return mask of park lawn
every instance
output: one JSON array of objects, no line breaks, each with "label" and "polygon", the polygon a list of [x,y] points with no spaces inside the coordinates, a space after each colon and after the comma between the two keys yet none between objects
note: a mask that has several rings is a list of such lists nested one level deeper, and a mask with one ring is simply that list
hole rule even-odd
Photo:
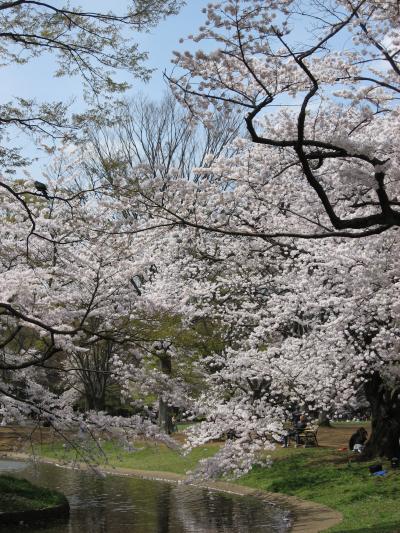
[{"label": "park lawn", "polygon": [[0,475],[0,513],[7,512],[18,512],[41,509],[65,504],[66,500],[63,495],[55,491],[33,485],[28,480],[14,478],[10,476]]},{"label": "park lawn", "polygon": [[[236,480],[237,484],[273,492],[279,492],[324,504],[341,512],[344,518],[342,523],[328,531],[339,533],[389,533],[400,532],[400,472],[389,468],[388,464],[383,463],[389,474],[382,478],[371,476],[368,470],[369,463],[349,462],[346,453],[324,447],[320,448],[296,448],[278,449],[271,453],[273,464],[268,468],[254,467],[250,473]],[[104,447],[107,457],[108,464],[118,467],[144,470],[172,472],[182,474],[194,468],[200,459],[211,456],[218,450],[220,443],[210,443],[193,451],[187,456],[183,456],[163,445],[156,445],[144,442],[134,444],[138,451],[130,452],[123,450],[115,442],[105,442]],[[39,454],[60,460],[76,459],[75,452],[65,449],[61,443],[41,445]],[[99,464],[107,464],[104,458]]]},{"label": "park lawn", "polygon": [[[101,445],[105,455],[97,453],[95,446],[89,447],[88,459],[100,465],[108,465],[136,470],[160,471],[171,472],[184,475],[188,471],[194,468],[201,459],[213,456],[219,449],[221,443],[210,443],[205,446],[196,448],[186,455],[181,454],[163,444],[159,444],[143,441],[135,441],[135,451],[131,452],[125,450],[114,441],[104,441]],[[75,461],[82,462],[85,457],[77,455],[76,451],[59,442],[49,444],[45,444],[40,446],[36,446],[35,450],[39,455],[63,461]]]},{"label": "park lawn", "polygon": [[388,473],[384,478],[369,475],[368,465],[373,463],[348,462],[347,453],[340,452],[327,448],[314,448],[298,449],[290,448],[275,451],[272,455],[275,460],[269,469],[256,467],[248,474],[236,481],[240,484],[255,488],[273,492],[280,492],[324,504],[341,512],[344,519],[342,523],[330,529],[329,532],[344,533],[389,533],[400,532],[400,471],[391,470],[387,462],[382,462]]},{"label": "park lawn", "polygon": [[362,427],[370,427],[370,420],[336,420],[334,421],[330,421],[330,423],[331,427],[335,428],[346,427],[356,428],[361,426]]}]

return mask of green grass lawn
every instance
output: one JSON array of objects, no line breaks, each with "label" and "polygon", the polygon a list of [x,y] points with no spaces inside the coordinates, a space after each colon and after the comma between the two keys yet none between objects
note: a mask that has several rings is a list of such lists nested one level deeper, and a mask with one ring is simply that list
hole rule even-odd
[{"label": "green grass lawn", "polygon": [[[339,533],[389,533],[400,532],[400,471],[391,470],[387,464],[388,475],[382,479],[369,475],[368,467],[370,463],[348,462],[346,453],[340,452],[327,448],[300,448],[277,449],[272,455],[274,462],[270,468],[255,467],[250,473],[235,482],[253,488],[293,495],[327,505],[343,513],[344,521],[328,531]],[[164,446],[145,443],[134,443],[138,451],[126,452],[113,442],[106,442],[103,447],[110,465],[134,469],[167,471],[182,474],[194,468],[199,459],[213,455],[219,447],[219,443],[212,443],[195,450],[185,457]],[[57,459],[75,459],[75,452],[57,444],[41,446],[40,454]]]},{"label": "green grass lawn", "polygon": [[[195,467],[200,459],[209,457],[215,454],[221,444],[213,443],[195,449],[187,455],[183,455],[174,450],[169,448],[162,444],[157,444],[146,442],[135,442],[135,452],[130,452],[125,450],[112,441],[103,441],[102,446],[105,456],[97,452],[95,446],[90,446],[88,455],[91,460],[101,465],[107,464],[118,467],[154,471],[165,471],[180,474],[184,474]],[[54,444],[47,444],[36,448],[37,454],[52,458],[69,461],[74,460],[82,463],[83,457],[77,454],[75,450],[60,443]]]},{"label": "green grass lawn", "polygon": [[60,505],[66,502],[65,497],[61,494],[55,491],[35,486],[26,480],[22,479],[17,479],[10,476],[0,475],[0,513],[13,511],[16,512],[41,509]]},{"label": "green grass lawn", "polygon": [[400,472],[389,468],[388,464],[383,463],[389,474],[383,478],[371,476],[368,470],[369,463],[347,462],[345,454],[324,448],[308,448],[306,449],[288,449],[276,451],[273,455],[275,459],[270,469],[256,467],[247,475],[241,478],[238,483],[251,487],[274,492],[280,492],[321,503],[340,511],[344,517],[344,521],[328,531],[340,533],[389,533],[400,532],[400,499],[399,494]]},{"label": "green grass lawn", "polygon": [[362,420],[337,420],[329,422],[333,428],[334,427],[358,426],[362,427],[369,426],[370,422],[369,420],[364,421]]}]

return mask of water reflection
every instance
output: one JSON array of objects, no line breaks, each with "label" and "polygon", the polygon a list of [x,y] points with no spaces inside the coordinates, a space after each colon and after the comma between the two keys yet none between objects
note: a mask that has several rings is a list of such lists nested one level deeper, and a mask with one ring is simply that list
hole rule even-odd
[{"label": "water reflection", "polygon": [[[67,524],[61,522],[50,524],[44,530],[37,527],[29,527],[29,532],[64,533],[236,533],[255,533],[262,532],[281,533],[287,530],[284,512],[259,500],[248,497],[241,497],[187,486],[116,476],[100,477],[90,473],[43,464],[35,465],[9,461],[0,461],[0,472],[6,472],[19,477],[24,477],[35,483],[62,491],[68,497],[71,507],[71,516]],[[27,530],[13,527],[13,532]]]}]

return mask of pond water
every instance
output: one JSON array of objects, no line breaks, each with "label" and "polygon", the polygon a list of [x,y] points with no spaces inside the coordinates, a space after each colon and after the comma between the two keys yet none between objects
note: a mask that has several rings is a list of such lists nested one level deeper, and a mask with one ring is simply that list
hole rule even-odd
[{"label": "pond water", "polygon": [[[0,473],[8,474],[28,479],[34,483],[61,491],[66,495],[70,503],[71,509],[70,519],[49,524],[45,527],[36,527],[23,528],[12,526],[13,533],[21,531],[55,533],[223,533],[256,533],[261,532],[282,533],[288,530],[288,513],[255,498],[238,496],[185,485],[116,476],[101,477],[92,473],[44,464],[35,464],[13,461],[0,461]],[[5,530],[0,528],[0,531],[10,531],[10,526]]]}]

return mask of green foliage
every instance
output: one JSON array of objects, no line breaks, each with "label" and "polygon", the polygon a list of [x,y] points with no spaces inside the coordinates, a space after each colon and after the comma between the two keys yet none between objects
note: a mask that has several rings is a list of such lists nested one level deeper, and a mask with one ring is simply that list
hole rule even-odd
[{"label": "green foliage", "polygon": [[62,494],[55,491],[33,485],[28,480],[14,478],[10,476],[2,475],[0,478],[0,512],[35,510],[60,505],[65,503],[66,499]]},{"label": "green foliage", "polygon": [[108,414],[116,416],[131,416],[136,414],[136,410],[131,406],[129,402],[123,404],[121,401],[121,394],[119,386],[116,384],[111,384],[106,388],[105,399],[105,407]]},{"label": "green foliage", "polygon": [[80,74],[91,90],[112,92],[124,90],[127,86],[126,81],[118,82],[113,75],[115,70],[122,69],[147,79],[150,71],[140,63],[147,58],[147,54],[138,50],[138,46],[132,36],[141,31],[145,31],[156,24],[164,17],[177,12],[182,2],[175,0],[143,0],[130,3],[122,11],[120,5],[113,11],[107,9],[96,11],[85,11],[73,2],[67,8],[44,3],[22,0],[18,2],[1,2],[0,7],[0,16],[3,33],[3,38],[0,42],[0,52],[3,64],[15,63],[22,64],[44,53],[54,53],[58,64],[54,75],[61,76]]},{"label": "green foliage", "polygon": [[82,9],[76,1],[67,2],[64,6],[60,3],[33,2],[26,0],[0,2],[0,22],[2,30],[0,37],[0,66],[16,65],[21,66],[40,56],[52,54],[56,64],[48,70],[47,77],[78,76],[82,83],[82,95],[90,104],[90,108],[78,114],[71,115],[71,102],[54,101],[38,103],[35,98],[15,96],[10,102],[0,102],[0,144],[0,164],[3,174],[15,174],[19,168],[30,165],[33,160],[20,154],[20,147],[11,146],[8,128],[15,127],[30,135],[45,152],[52,153],[57,140],[79,142],[89,119],[101,115],[100,98],[107,102],[107,109],[115,96],[129,89],[132,78],[149,79],[153,70],[145,65],[148,56],[147,52],[141,50],[137,40],[138,33],[147,31],[166,17],[177,13],[184,2],[180,0],[137,0],[123,3],[117,2],[102,5],[98,2],[89,10]]},{"label": "green foliage", "polygon": [[[204,319],[189,325],[184,321],[182,316],[165,313],[155,313],[151,316],[145,315],[137,318],[131,322],[131,327],[137,337],[152,342],[163,340],[169,340],[178,353],[178,357],[172,360],[172,376],[182,378],[184,382],[190,385],[194,396],[204,389],[205,384],[203,379],[196,369],[196,362],[214,352],[220,352],[224,346],[223,336],[219,329],[218,325]],[[147,358],[147,364],[150,369],[159,367],[159,360],[155,355]],[[153,398],[146,398],[145,402],[150,403]]]}]

